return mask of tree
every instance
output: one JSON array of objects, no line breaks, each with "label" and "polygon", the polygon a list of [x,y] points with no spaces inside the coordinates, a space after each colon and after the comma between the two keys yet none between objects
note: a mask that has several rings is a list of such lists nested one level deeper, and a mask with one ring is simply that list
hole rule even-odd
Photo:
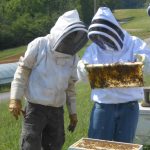
[{"label": "tree", "polygon": [[97,7],[101,7],[104,6],[108,7],[112,10],[116,9],[117,8],[121,5],[121,1],[119,0],[97,0]]},{"label": "tree", "polygon": [[81,10],[80,9],[81,15],[82,17],[84,22],[88,25],[89,25],[94,14],[94,9],[93,0],[80,0]]}]

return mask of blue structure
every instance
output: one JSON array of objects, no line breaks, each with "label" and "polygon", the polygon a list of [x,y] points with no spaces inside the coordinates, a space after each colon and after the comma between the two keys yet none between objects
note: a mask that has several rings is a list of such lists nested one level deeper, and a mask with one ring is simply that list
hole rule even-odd
[{"label": "blue structure", "polygon": [[12,80],[14,76],[14,74],[17,68],[18,62],[14,62],[16,63],[1,64],[0,65],[0,85],[4,84],[11,83]]}]

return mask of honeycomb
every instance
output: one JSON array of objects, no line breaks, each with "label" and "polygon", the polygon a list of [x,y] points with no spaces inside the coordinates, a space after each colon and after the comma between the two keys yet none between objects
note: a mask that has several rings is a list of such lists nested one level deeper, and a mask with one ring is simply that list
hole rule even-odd
[{"label": "honeycomb", "polygon": [[139,62],[136,62],[132,63],[123,63],[105,64],[90,64],[86,65],[86,69],[88,73],[88,76],[90,83],[92,89],[97,88],[108,88],[127,87],[141,87],[144,85],[143,80],[143,72],[142,70],[143,64]]}]

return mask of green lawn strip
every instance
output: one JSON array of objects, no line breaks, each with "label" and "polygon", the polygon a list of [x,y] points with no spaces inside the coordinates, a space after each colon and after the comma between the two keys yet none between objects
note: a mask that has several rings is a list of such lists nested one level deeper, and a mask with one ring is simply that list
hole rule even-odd
[{"label": "green lawn strip", "polygon": [[[150,27],[149,29],[150,23],[150,17],[147,15],[146,10],[147,9],[126,9],[122,10],[116,10],[114,13],[114,14],[118,20],[122,22],[124,21],[125,22],[120,25],[130,33],[133,35],[137,36],[143,39],[148,38],[150,37]],[[130,31],[133,29],[135,31]]]},{"label": "green lawn strip", "polygon": [[26,46],[22,46],[20,47],[14,48],[5,50],[1,50],[0,53],[0,60],[1,60],[11,57],[9,56],[13,56],[24,53],[26,49]]},{"label": "green lawn strip", "polygon": [[122,27],[128,29],[139,29],[150,30],[149,28],[150,22],[150,18],[147,14],[145,9],[127,9],[123,10],[116,10],[114,13],[117,19],[121,21],[126,20],[127,20],[127,22],[122,24]]},{"label": "green lawn strip", "polygon": [[11,84],[9,82],[8,84],[0,85],[0,93],[6,92],[10,91]]}]

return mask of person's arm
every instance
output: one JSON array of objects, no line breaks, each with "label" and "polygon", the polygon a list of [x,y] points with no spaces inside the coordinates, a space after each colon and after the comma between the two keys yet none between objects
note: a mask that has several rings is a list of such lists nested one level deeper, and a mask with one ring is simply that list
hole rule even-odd
[{"label": "person's arm", "polygon": [[135,46],[136,52],[135,50],[134,57],[135,61],[138,61],[143,63],[143,77],[144,85],[150,85],[149,79],[150,77],[150,49],[145,42],[139,39],[136,39],[135,42]]},{"label": "person's arm", "polygon": [[78,58],[76,55],[73,69],[72,74],[68,82],[68,87],[66,91],[66,103],[69,115],[70,123],[68,127],[68,130],[72,132],[73,132],[76,126],[78,121],[77,118],[76,103],[76,95],[75,84],[78,79],[77,74],[77,66]]},{"label": "person's arm", "polygon": [[143,63],[144,67],[143,68],[143,73],[146,75],[150,75],[150,49],[144,41],[138,38],[135,40],[135,46],[134,44],[135,48],[136,49],[137,49],[135,53],[134,54],[136,61],[144,62]]},{"label": "person's arm", "polygon": [[24,94],[24,92],[25,86],[28,80],[29,74],[30,76],[31,69],[27,68],[28,67],[20,66],[20,64],[17,68],[17,69],[15,73],[14,78],[11,85],[11,93],[10,97],[9,110],[16,119],[17,120],[19,115],[22,113],[24,116],[24,110],[23,112],[22,107],[21,100]]},{"label": "person's arm", "polygon": [[24,58],[21,58],[19,62],[19,64],[14,75],[14,76],[13,80],[11,84],[11,88],[10,99],[19,100],[21,100],[22,99],[24,95],[24,91],[26,87],[26,85],[28,81],[28,79],[32,69],[26,66],[22,65],[23,61],[22,59]]},{"label": "person's arm", "polygon": [[77,118],[76,103],[76,96],[75,85],[75,81],[71,79],[69,80],[68,89],[66,91],[66,103],[68,110],[69,115],[70,123],[68,127],[68,130],[72,132],[73,132],[76,126],[78,121]]},{"label": "person's arm", "polygon": [[91,46],[89,46],[86,50],[81,60],[79,62],[78,60],[77,68],[77,72],[79,81],[88,82],[89,81],[88,78],[88,73],[86,69],[86,65],[89,64],[93,64],[91,51],[92,51]]},{"label": "person's arm", "polygon": [[66,91],[66,102],[68,110],[69,115],[74,114],[76,114],[76,98],[75,83],[76,81],[71,78],[69,81],[67,90]]},{"label": "person's arm", "polygon": [[82,60],[81,59],[78,63],[77,68],[77,70],[79,81],[88,82],[88,73],[86,69],[86,64],[88,64],[86,61]]},{"label": "person's arm", "polygon": [[10,100],[9,105],[9,110],[16,119],[18,119],[18,117],[21,113],[21,112],[23,113],[22,109],[21,100],[23,98],[26,86],[28,82],[28,79],[32,70],[33,67],[36,61],[38,49],[39,47],[39,41],[37,40],[35,40],[29,44],[25,53],[24,57],[22,57],[20,58],[18,66],[15,73],[14,78],[11,84]]}]

